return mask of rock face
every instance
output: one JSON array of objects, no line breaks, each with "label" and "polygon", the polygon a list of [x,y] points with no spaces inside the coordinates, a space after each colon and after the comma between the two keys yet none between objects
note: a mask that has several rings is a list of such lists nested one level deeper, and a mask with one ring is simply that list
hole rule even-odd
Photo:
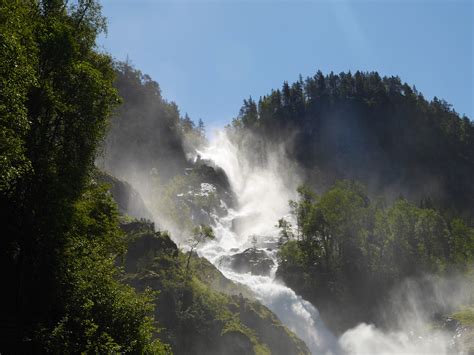
[{"label": "rock face", "polygon": [[146,207],[139,193],[129,184],[103,172],[99,172],[96,177],[98,181],[100,181],[110,185],[110,191],[119,208],[119,212],[124,215],[128,215],[132,217],[142,219],[140,218],[152,220],[152,216]]},{"label": "rock face", "polygon": [[240,321],[246,326],[255,330],[259,338],[264,344],[268,344],[268,348],[271,354],[280,355],[287,355],[308,354],[309,352],[305,344],[286,328],[282,325],[274,314],[264,306],[257,302],[251,302],[238,296],[231,297],[238,306],[235,311],[239,314]]},{"label": "rock face", "polygon": [[213,191],[218,196],[219,200],[222,200],[228,207],[232,207],[235,203],[236,198],[233,193],[227,176],[225,172],[221,168],[216,166],[212,161],[204,160],[197,161],[192,169],[192,173],[197,177],[200,182],[213,186]]},{"label": "rock face", "polygon": [[271,270],[274,265],[274,262],[268,255],[264,250],[253,248],[248,248],[242,252],[229,256],[225,256],[221,258],[220,263],[238,272],[243,273],[249,272],[255,275],[269,275]]},{"label": "rock face", "polygon": [[441,320],[441,328],[452,334],[451,350],[455,353],[462,354],[474,354],[474,308],[468,307],[456,313]]},{"label": "rock face", "polygon": [[[174,191],[174,204],[181,209],[188,211],[184,216],[190,218],[190,223],[194,225],[203,224],[213,224],[216,218],[224,216],[228,213],[228,208],[232,208],[235,204],[236,199],[229,184],[228,179],[224,171],[218,167],[212,166],[211,162],[203,160],[199,160],[190,167],[187,168],[179,186]],[[182,225],[182,221],[176,221],[178,225]]]},{"label": "rock face", "polygon": [[[298,355],[309,354],[307,346],[282,324],[270,310],[256,301],[243,296],[246,292],[223,276],[217,268],[205,259],[195,257],[191,258],[190,273],[186,273],[184,256],[166,233],[155,232],[153,224],[145,221],[134,221],[121,226],[126,233],[128,242],[128,251],[124,257],[125,281],[140,291],[150,288],[160,292],[155,301],[155,318],[162,329],[157,336],[164,342],[170,344],[174,354],[218,355],[223,354],[239,355],[254,354]],[[223,293],[215,290],[216,281]]]}]

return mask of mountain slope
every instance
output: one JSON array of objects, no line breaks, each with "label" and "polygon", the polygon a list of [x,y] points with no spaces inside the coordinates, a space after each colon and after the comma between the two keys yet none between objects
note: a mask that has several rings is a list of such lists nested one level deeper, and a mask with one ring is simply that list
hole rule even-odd
[{"label": "mountain slope", "polygon": [[364,183],[372,193],[394,198],[401,194],[417,203],[424,201],[446,210],[454,210],[469,218],[474,217],[474,187],[472,183],[474,172],[474,124],[466,117],[460,117],[448,103],[435,97],[432,101],[427,101],[422,94],[396,77],[381,77],[375,72],[344,73],[324,75],[319,71],[314,77],[302,78],[292,84],[284,83],[282,88],[262,97],[256,102],[251,99],[245,100],[234,126],[246,136],[245,130],[250,130],[268,143],[285,143],[290,156],[305,170],[307,182],[320,191],[330,186],[338,179],[353,179]]}]

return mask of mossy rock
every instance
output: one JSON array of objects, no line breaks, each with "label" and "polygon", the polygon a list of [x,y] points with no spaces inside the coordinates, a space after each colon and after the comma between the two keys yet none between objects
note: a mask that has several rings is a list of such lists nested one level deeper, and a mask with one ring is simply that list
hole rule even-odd
[{"label": "mossy rock", "polygon": [[159,335],[160,340],[170,344],[175,354],[261,354],[310,354],[306,345],[284,326],[270,310],[254,300],[244,296],[251,296],[250,290],[227,279],[207,260],[196,256],[192,257],[189,269],[185,268],[187,256],[180,251],[166,233],[155,232],[152,224],[145,221],[135,221],[121,227],[126,230],[129,243],[129,251],[124,258],[126,274],[123,279],[139,290],[151,289],[159,292],[156,301],[155,318],[162,329]]},{"label": "mossy rock", "polygon": [[454,337],[457,349],[458,350],[463,353],[474,354],[474,306],[467,306],[456,312],[452,314],[449,318],[455,320],[457,323],[455,330],[455,335]]}]

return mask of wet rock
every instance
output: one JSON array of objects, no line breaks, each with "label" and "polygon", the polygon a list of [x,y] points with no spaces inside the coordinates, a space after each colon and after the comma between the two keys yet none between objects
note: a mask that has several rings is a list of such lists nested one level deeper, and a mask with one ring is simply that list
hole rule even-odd
[{"label": "wet rock", "polygon": [[474,327],[465,313],[469,313],[469,310],[463,310],[449,316],[447,316],[440,314],[434,314],[433,320],[435,325],[447,333],[451,334],[451,340],[449,346],[449,353],[463,354],[468,355],[474,355]]},{"label": "wet rock", "polygon": [[96,179],[101,182],[108,184],[110,187],[109,191],[114,199],[117,203],[120,213],[124,215],[128,215],[132,217],[140,219],[141,218],[151,220],[152,216],[146,207],[140,195],[129,183],[120,180],[104,172],[96,172]]},{"label": "wet rock", "polygon": [[257,302],[252,302],[239,296],[233,296],[240,320],[244,325],[255,331],[260,340],[268,346],[271,354],[280,355],[302,355],[310,353],[305,343],[299,339],[291,332],[282,325],[274,314],[265,307]]},{"label": "wet rock", "polygon": [[195,163],[193,169],[193,173],[201,182],[205,182],[213,185],[216,189],[217,196],[229,207],[233,207],[236,199],[234,195],[230,186],[229,180],[224,170],[217,166],[211,161],[205,160],[200,160]]},{"label": "wet rock", "polygon": [[219,337],[218,345],[220,349],[219,353],[224,354],[234,355],[249,354],[255,354],[252,343],[248,336],[239,331],[231,330],[233,331],[227,331]]},{"label": "wet rock", "polygon": [[459,321],[451,317],[447,317],[443,323],[443,328],[452,333],[452,338],[451,349],[455,352],[459,354],[474,355],[474,327],[466,325]]},{"label": "wet rock", "polygon": [[134,221],[121,226],[127,233],[128,248],[125,258],[125,281],[140,291],[150,288],[161,293],[155,299],[155,318],[163,328],[159,338],[171,345],[174,354],[216,355],[264,354],[287,355],[304,355],[310,353],[305,343],[285,327],[269,309],[253,299],[253,293],[241,284],[236,284],[227,278],[212,264],[204,258],[192,256],[190,266],[197,281],[183,283],[184,262],[182,254],[166,233],[155,232],[153,223],[144,221]]},{"label": "wet rock", "polygon": [[459,322],[451,317],[447,317],[444,321],[443,324],[443,328],[451,332],[455,332],[459,326]]},{"label": "wet rock", "polygon": [[261,276],[269,275],[271,270],[274,265],[274,262],[268,255],[264,250],[253,248],[248,248],[242,252],[238,253],[228,256],[223,256],[220,261],[221,264],[241,273],[245,273],[249,272],[255,275],[263,275]]}]

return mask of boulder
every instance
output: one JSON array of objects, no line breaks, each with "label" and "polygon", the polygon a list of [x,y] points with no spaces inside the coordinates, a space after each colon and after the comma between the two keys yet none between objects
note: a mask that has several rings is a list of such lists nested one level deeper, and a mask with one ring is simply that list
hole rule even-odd
[{"label": "boulder", "polygon": [[127,215],[139,219],[144,219],[153,220],[152,215],[148,210],[143,200],[137,190],[134,189],[130,184],[104,172],[98,171],[96,174],[96,179],[101,182],[108,184],[111,195],[118,205],[119,211],[122,215]]},{"label": "boulder", "polygon": [[219,262],[224,265],[238,272],[243,273],[249,272],[255,275],[260,275],[264,276],[269,275],[271,270],[274,265],[274,261],[269,257],[266,251],[260,249],[252,248],[248,248],[242,252],[238,253],[228,256],[223,256]]}]

